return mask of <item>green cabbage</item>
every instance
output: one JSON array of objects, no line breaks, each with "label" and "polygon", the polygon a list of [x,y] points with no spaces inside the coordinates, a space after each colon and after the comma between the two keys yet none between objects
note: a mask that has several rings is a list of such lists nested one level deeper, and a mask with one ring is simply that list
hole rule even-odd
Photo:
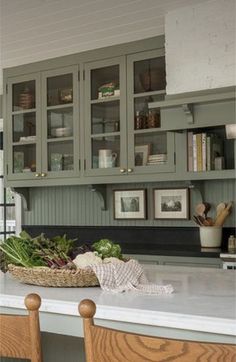
[{"label": "green cabbage", "polygon": [[101,240],[96,242],[92,245],[93,247],[93,248],[102,259],[110,257],[115,257],[121,259],[122,259],[122,257],[121,248],[119,244],[114,244],[111,240],[107,239],[101,239]]}]

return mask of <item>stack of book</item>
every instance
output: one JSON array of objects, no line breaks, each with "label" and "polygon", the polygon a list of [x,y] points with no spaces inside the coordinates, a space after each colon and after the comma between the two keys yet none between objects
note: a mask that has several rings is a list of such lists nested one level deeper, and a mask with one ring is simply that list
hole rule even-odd
[{"label": "stack of book", "polygon": [[202,133],[188,132],[188,171],[209,171],[215,169],[215,158],[223,156],[223,141],[221,137],[217,134],[211,133]]},{"label": "stack of book", "polygon": [[153,154],[155,155],[150,155],[148,156],[148,160],[147,165],[154,165],[165,164],[167,161],[167,154]]}]

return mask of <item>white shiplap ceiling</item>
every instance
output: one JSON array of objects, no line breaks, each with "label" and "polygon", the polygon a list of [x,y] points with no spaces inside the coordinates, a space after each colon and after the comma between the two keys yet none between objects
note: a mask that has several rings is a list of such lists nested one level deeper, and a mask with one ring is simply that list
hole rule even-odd
[{"label": "white shiplap ceiling", "polygon": [[164,17],[166,13],[180,7],[198,4],[208,0],[83,0],[1,0],[2,48],[2,64],[4,68],[68,54],[141,39],[156,36],[164,33]]}]

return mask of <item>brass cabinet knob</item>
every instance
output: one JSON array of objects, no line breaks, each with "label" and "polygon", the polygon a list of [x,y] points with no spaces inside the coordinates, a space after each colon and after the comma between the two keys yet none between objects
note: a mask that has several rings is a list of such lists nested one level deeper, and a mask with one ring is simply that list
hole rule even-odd
[{"label": "brass cabinet knob", "polygon": [[41,177],[46,177],[48,175],[45,173],[41,173]]},{"label": "brass cabinet knob", "polygon": [[128,170],[128,173],[132,173],[133,171],[133,169],[132,168],[128,168],[127,172]]},{"label": "brass cabinet knob", "polygon": [[120,173],[125,173],[126,170],[123,168],[121,168],[120,171]]},{"label": "brass cabinet knob", "polygon": [[40,177],[40,173],[36,173],[35,176],[36,178]]}]

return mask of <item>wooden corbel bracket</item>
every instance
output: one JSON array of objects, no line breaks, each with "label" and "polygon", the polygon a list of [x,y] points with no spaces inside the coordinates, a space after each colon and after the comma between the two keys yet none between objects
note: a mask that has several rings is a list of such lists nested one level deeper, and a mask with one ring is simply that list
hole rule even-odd
[{"label": "wooden corbel bracket", "polygon": [[193,108],[193,104],[191,104],[185,103],[187,104],[182,104],[182,108],[186,116],[188,124],[192,124],[194,123]]},{"label": "wooden corbel bracket", "polygon": [[89,187],[91,192],[96,192],[101,202],[101,209],[102,211],[106,211],[107,209],[107,190],[106,185],[90,185]]}]

